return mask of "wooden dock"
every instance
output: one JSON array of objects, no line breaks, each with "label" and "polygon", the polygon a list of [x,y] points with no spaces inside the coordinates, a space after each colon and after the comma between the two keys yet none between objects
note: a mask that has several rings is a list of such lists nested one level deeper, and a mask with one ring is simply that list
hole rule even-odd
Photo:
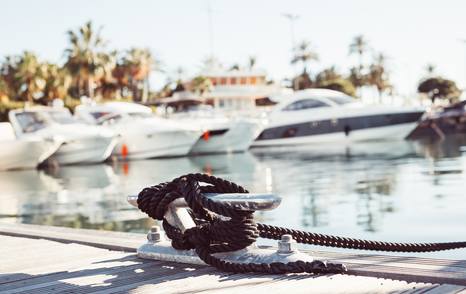
[{"label": "wooden dock", "polygon": [[314,276],[306,274],[272,275],[223,273],[209,266],[197,266],[139,259],[134,253],[137,247],[145,241],[145,235],[29,225],[14,225],[0,224],[0,293],[193,293],[212,293],[216,292],[235,293],[282,293],[286,291],[294,293],[466,293],[466,261],[462,261],[332,253],[328,252],[313,252],[314,256],[336,262],[341,261],[348,265],[351,275],[326,275]]}]

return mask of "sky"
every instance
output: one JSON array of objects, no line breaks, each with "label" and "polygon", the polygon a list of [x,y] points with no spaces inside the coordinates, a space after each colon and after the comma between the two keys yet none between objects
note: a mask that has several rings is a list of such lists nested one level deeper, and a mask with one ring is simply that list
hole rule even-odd
[{"label": "sky", "polygon": [[[456,81],[460,87],[466,87],[466,44],[461,40],[466,40],[466,0],[394,0],[388,1],[366,0],[289,0],[285,1],[267,0],[210,0],[212,25],[213,53],[224,65],[246,64],[249,56],[257,57],[257,66],[267,71],[270,79],[279,80],[290,76],[298,70],[290,65],[292,43],[290,23],[282,14],[289,13],[300,16],[294,23],[295,41],[308,40],[319,55],[319,62],[311,63],[310,70],[314,72],[333,65],[344,72],[357,63],[357,58],[348,54],[348,46],[356,35],[364,35],[374,52],[381,52],[387,56],[387,66],[398,93],[403,96],[414,95],[418,81],[425,75],[426,64],[435,64],[437,73]],[[152,0],[82,0],[78,1],[58,0],[0,0],[0,61],[5,55],[18,54],[25,50],[33,51],[42,59],[54,62],[63,62],[63,51],[67,45],[66,30],[78,28],[90,19],[97,26],[103,26],[102,35],[108,42],[108,49],[124,50],[133,47],[148,47],[161,62],[164,73],[154,74],[151,79],[153,88],[161,87],[168,76],[176,77],[176,70],[181,67],[189,77],[200,71],[202,63],[209,55],[211,51],[208,14],[209,0],[172,0],[168,1]],[[368,62],[372,53],[365,56]]]}]

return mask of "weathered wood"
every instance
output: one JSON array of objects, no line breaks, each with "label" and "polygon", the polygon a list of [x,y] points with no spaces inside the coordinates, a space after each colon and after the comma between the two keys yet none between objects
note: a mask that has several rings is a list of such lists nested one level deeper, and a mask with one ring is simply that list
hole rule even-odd
[{"label": "weathered wood", "polygon": [[306,275],[288,275],[232,274],[222,273],[211,267],[161,262],[139,259],[132,252],[145,241],[145,235],[28,225],[10,225],[0,224],[0,293],[60,293],[70,291],[74,293],[115,292],[127,292],[132,289],[135,293],[212,292],[221,290],[227,292],[283,292],[291,289],[295,292],[317,292],[354,293],[358,292],[451,293],[466,291],[466,261],[444,260],[421,258],[340,253],[319,251],[309,252],[317,258],[337,262],[344,262],[350,267],[350,273],[359,276],[345,275],[316,276]]},{"label": "weathered wood", "polygon": [[66,243],[74,243],[112,250],[131,252],[135,252],[137,248],[141,243],[141,239],[145,238],[145,235],[119,232],[113,232],[100,230],[74,229],[64,227],[44,226],[21,224],[17,224],[13,225],[0,223],[0,235],[42,239]]},{"label": "weathered wood", "polygon": [[[0,292],[5,294],[22,293],[113,293],[117,292],[124,293],[131,291],[135,293],[184,293],[225,291],[229,292],[260,293],[265,291],[276,293],[291,290],[295,293],[307,293],[312,289],[313,293],[326,292],[341,293],[366,291],[371,292],[389,292],[410,290],[414,287],[421,288],[433,287],[429,284],[409,283],[402,281],[383,280],[374,278],[337,275],[315,276],[305,274],[293,275],[228,274],[219,272],[214,268],[206,266],[197,266],[144,260],[136,258],[134,254],[114,251],[74,244],[63,244],[52,241],[28,239],[16,237],[0,236],[0,243],[7,243],[13,245],[28,242],[40,244],[44,247],[43,252],[52,247],[58,255],[62,251],[72,251],[75,255],[76,266],[71,263],[58,265],[59,271],[53,272],[44,267],[42,272],[38,272],[39,264],[34,268],[34,274],[29,270],[24,270],[21,263],[16,263],[16,267],[12,266],[16,257],[7,253],[13,249],[7,249],[0,254],[0,258],[9,264],[8,272],[2,271],[1,277],[20,274],[21,278],[14,281],[5,280],[0,285]],[[86,263],[80,262],[80,253],[88,253],[93,251],[97,258]],[[61,258],[50,255],[48,260],[40,259],[40,263],[52,264],[61,262]],[[31,260],[38,260],[35,256],[31,256]]]}]

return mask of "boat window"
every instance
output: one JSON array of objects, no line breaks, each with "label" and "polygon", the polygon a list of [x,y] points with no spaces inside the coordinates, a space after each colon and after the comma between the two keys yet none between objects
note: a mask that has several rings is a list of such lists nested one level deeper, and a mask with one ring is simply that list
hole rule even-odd
[{"label": "boat window", "polygon": [[75,118],[73,118],[73,117],[69,111],[49,111],[48,114],[51,120],[57,123],[62,124],[72,124],[77,122]]},{"label": "boat window", "polygon": [[17,113],[15,116],[19,124],[19,125],[24,133],[31,133],[46,127],[47,126],[47,122],[46,118],[39,113],[35,112],[20,112],[22,113]]},{"label": "boat window", "polygon": [[339,105],[347,104],[350,103],[354,102],[354,98],[350,97],[351,96],[341,95],[343,96],[326,97],[326,98]]},{"label": "boat window", "polygon": [[318,100],[312,99],[302,99],[304,100],[299,100],[292,103],[287,106],[282,110],[287,111],[292,111],[308,109],[313,108],[324,107],[328,107],[329,105],[324,102]]},{"label": "boat window", "polygon": [[100,118],[109,114],[111,113],[107,112],[90,112],[90,114],[93,118],[97,120],[97,119],[101,119]]},{"label": "boat window", "polygon": [[102,125],[111,125],[116,123],[122,120],[123,118],[124,117],[120,114],[109,114],[105,116],[102,116],[99,120],[98,118],[97,124]]}]

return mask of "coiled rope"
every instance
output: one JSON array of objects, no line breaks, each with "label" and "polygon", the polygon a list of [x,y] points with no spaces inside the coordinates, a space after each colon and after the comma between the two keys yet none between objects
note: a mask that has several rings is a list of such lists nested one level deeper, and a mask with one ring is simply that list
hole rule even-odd
[{"label": "coiled rope", "polygon": [[[398,243],[374,241],[319,234],[263,224],[254,222],[253,215],[254,211],[240,211],[235,209],[227,204],[219,204],[204,196],[203,193],[249,193],[246,189],[232,182],[216,177],[204,174],[188,174],[165,183],[143,189],[138,196],[138,207],[152,218],[163,221],[162,225],[167,235],[172,241],[172,246],[176,249],[185,250],[194,249],[200,258],[206,263],[224,271],[240,273],[255,272],[278,274],[283,273],[297,273],[304,272],[317,274],[322,273],[341,273],[346,272],[346,267],[341,264],[335,264],[318,261],[307,262],[301,261],[285,263],[236,263],[223,260],[211,255],[216,253],[240,250],[254,243],[258,237],[279,240],[283,234],[290,234],[298,243],[341,248],[366,250],[400,252],[429,252],[462,248],[466,248],[466,242],[432,243]],[[170,225],[164,217],[170,203],[178,198],[185,198],[196,226],[183,231]],[[200,183],[208,184],[201,186]]]}]

